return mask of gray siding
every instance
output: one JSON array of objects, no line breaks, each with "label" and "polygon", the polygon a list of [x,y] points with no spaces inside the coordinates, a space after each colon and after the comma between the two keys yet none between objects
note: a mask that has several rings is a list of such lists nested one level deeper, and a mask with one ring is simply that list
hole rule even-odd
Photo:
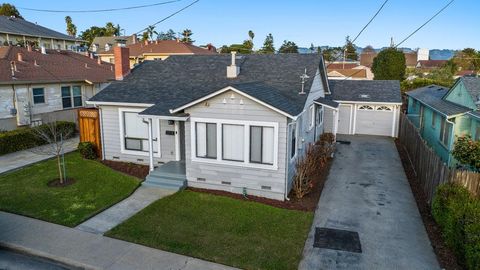
[{"label": "gray siding", "polygon": [[[115,160],[138,163],[141,164],[148,164],[149,162],[148,152],[143,155],[127,154],[121,152],[121,141],[119,111],[119,107],[111,106],[101,106],[102,123],[103,147],[105,153],[104,158],[108,160]],[[175,160],[175,136],[171,135],[166,135],[166,130],[174,131],[174,125],[168,125],[168,121],[164,120],[160,120],[160,137],[161,157],[155,157],[153,161],[157,164]]]},{"label": "gray siding", "polygon": [[[188,121],[185,127],[186,163],[186,171],[189,186],[222,190],[237,193],[242,193],[243,188],[246,188],[248,194],[267,197],[282,200],[284,199],[285,184],[286,144],[287,118],[280,114],[232,91],[230,91],[212,98],[207,101],[207,107],[205,102],[200,103],[185,110],[191,117],[234,120],[252,121],[275,122],[279,124],[278,159],[278,169],[274,170],[219,164],[191,161],[191,126],[192,122]],[[269,186],[272,190],[263,190],[261,186]],[[231,186],[220,183],[223,181],[231,182]],[[202,178],[206,181],[198,181],[197,178]],[[240,99],[243,99],[243,105],[240,105]],[[233,93],[235,99],[230,99]]]}]

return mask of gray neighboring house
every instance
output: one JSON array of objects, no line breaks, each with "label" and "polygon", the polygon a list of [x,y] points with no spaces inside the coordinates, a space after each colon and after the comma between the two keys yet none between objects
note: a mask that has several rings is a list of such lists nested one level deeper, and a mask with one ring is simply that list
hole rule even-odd
[{"label": "gray neighboring house", "polygon": [[68,50],[76,51],[80,45],[85,43],[83,40],[61,33],[23,19],[0,15],[0,46],[5,46],[23,44],[27,42],[32,43],[37,43],[38,47],[43,47],[47,49]]},{"label": "gray neighboring house", "polygon": [[[285,201],[292,186],[296,160],[303,155],[307,146],[317,140],[324,131],[324,123],[332,123],[338,119],[332,115],[327,119],[326,109],[337,112],[340,104],[332,100],[323,60],[319,54],[235,55],[213,55],[171,56],[165,60],[146,61],[130,71],[121,62],[117,63],[116,70],[124,70],[126,74],[117,74],[118,80],[86,102],[100,108],[103,154],[104,159],[150,164],[150,174],[143,184],[167,188],[178,189],[184,186],[220,190],[236,193],[243,193]],[[128,49],[123,47],[114,47],[116,58],[127,59]]]}]

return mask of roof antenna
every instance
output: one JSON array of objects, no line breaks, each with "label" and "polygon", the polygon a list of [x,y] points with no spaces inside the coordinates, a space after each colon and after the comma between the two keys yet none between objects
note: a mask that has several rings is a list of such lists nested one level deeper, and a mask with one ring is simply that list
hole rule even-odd
[{"label": "roof antenna", "polygon": [[302,84],[301,91],[299,94],[303,94],[301,95],[305,94],[304,87],[305,87],[305,83],[306,79],[310,78],[307,74],[307,68],[305,68],[304,72],[305,73],[300,76],[300,77],[302,81],[301,84]]}]

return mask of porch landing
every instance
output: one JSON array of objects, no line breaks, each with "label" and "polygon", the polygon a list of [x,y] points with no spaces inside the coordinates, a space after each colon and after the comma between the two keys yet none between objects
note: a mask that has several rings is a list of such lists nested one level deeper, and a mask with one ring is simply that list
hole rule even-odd
[{"label": "porch landing", "polygon": [[142,186],[153,187],[157,187],[177,191],[185,188],[187,183],[185,165],[185,161],[172,161],[157,167],[147,176],[145,180],[142,184]]}]

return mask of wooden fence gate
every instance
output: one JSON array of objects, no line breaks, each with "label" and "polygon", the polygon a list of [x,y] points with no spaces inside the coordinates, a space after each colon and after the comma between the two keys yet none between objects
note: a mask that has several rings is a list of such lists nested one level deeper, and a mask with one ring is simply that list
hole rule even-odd
[{"label": "wooden fence gate", "polygon": [[102,158],[102,149],[100,132],[99,113],[98,109],[91,108],[78,109],[78,117],[80,136],[80,142],[90,142],[94,144],[96,148],[97,154],[99,158]]}]

